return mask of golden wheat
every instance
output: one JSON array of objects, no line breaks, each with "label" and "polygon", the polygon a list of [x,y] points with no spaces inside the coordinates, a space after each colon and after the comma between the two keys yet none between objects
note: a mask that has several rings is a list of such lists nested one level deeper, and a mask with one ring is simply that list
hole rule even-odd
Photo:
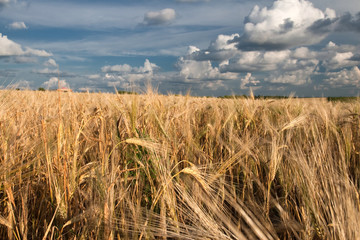
[{"label": "golden wheat", "polygon": [[143,95],[130,95],[70,93],[38,92],[30,91],[0,91],[0,239],[7,239],[345,239],[358,239],[360,230],[360,203],[359,199],[360,177],[360,102],[344,103],[330,103],[321,99],[314,100],[291,99],[275,100],[196,98],[188,96],[162,96],[151,91]]}]

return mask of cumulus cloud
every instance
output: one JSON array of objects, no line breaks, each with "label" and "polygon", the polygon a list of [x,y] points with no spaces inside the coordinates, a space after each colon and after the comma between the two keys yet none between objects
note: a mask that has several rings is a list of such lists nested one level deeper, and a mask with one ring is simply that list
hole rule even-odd
[{"label": "cumulus cloud", "polygon": [[253,88],[257,86],[260,82],[259,80],[256,80],[256,78],[252,76],[252,73],[247,73],[245,77],[240,79],[240,88],[243,89],[247,89],[251,87]]},{"label": "cumulus cloud", "polygon": [[270,71],[278,69],[280,64],[284,64],[287,60],[288,62],[291,52],[290,50],[284,50],[282,51],[270,51],[266,52],[262,51],[251,51],[239,52],[236,57],[231,58],[228,63],[221,65],[221,72],[233,72],[266,71]]},{"label": "cumulus cloud", "polygon": [[19,30],[26,29],[28,28],[24,22],[14,22],[12,23],[8,26],[12,29]]},{"label": "cumulus cloud", "polygon": [[228,59],[235,56],[237,53],[236,43],[231,43],[231,41],[240,36],[238,35],[240,34],[225,35],[221,34],[215,40],[211,42],[209,47],[205,50],[200,50],[193,46],[190,46],[189,49],[187,58],[190,59],[200,61],[208,61],[206,60],[214,61],[218,61],[220,62]]},{"label": "cumulus cloud", "polygon": [[[195,80],[216,80],[220,79],[227,80],[232,80],[239,79],[241,83],[240,87],[244,89],[248,87],[259,87],[261,81],[255,78],[255,73],[263,72],[269,75],[266,79],[267,82],[280,83],[285,83],[293,85],[298,85],[311,82],[311,76],[317,68],[320,63],[319,58],[321,54],[306,47],[300,47],[293,50],[269,51],[262,50],[254,51],[243,51],[236,48],[229,40],[236,38],[237,34],[231,35],[219,35],[215,41],[211,42],[210,46],[205,50],[201,50],[193,46],[189,47],[188,55],[179,59],[178,66],[180,70],[180,75],[184,77],[187,81]],[[246,77],[240,78],[240,73],[246,73]],[[219,62],[218,67],[213,67],[214,62]]]},{"label": "cumulus cloud", "polygon": [[236,43],[230,41],[240,37],[240,35],[236,33],[237,34],[228,35],[220,34],[215,41],[211,42],[210,47],[209,45],[209,50],[236,50]]},{"label": "cumulus cloud", "polygon": [[179,68],[180,72],[180,76],[186,81],[197,81],[208,80],[206,81],[213,80],[233,80],[238,78],[238,74],[237,73],[229,72],[221,73],[218,67],[213,67],[211,61],[198,61],[181,58],[180,58],[178,62],[177,63],[177,67]]},{"label": "cumulus cloud", "polygon": [[67,84],[66,80],[62,79],[58,82],[58,78],[56,77],[52,77],[47,81],[45,82],[41,85],[45,86],[46,89],[57,88],[58,88],[58,86],[61,88],[70,88],[68,82]]},{"label": "cumulus cloud", "polygon": [[112,66],[108,65],[101,68],[102,72],[108,73],[112,72],[123,73],[134,73],[132,74],[141,73],[151,73],[155,71],[160,68],[156,65],[157,64],[151,63],[147,58],[144,63],[144,66],[138,67],[133,67],[127,64],[119,65],[114,65]]},{"label": "cumulus cloud", "polygon": [[24,54],[37,56],[42,57],[48,57],[52,56],[52,54],[44,50],[33,49],[28,47],[26,47],[24,53]]},{"label": "cumulus cloud", "polygon": [[344,69],[338,72],[330,72],[326,73],[326,77],[325,81],[333,87],[351,86],[356,86],[354,87],[360,88],[360,72],[359,68],[356,66],[351,69]]},{"label": "cumulus cloud", "polygon": [[[284,83],[294,85],[299,85],[311,82],[310,76],[316,69],[320,61],[316,59],[316,53],[313,52],[306,48],[299,48],[292,51],[291,50],[275,51],[251,51],[241,52],[235,57],[229,60],[228,63],[222,64],[220,68],[222,72],[247,72],[247,73],[251,72],[255,73],[262,72],[266,72],[272,76],[265,78],[265,81],[275,83]],[[248,74],[248,78],[241,79],[246,84],[250,83],[251,78]]]},{"label": "cumulus cloud", "polygon": [[44,50],[40,50],[34,49],[27,47],[26,46],[25,51],[20,44],[16,43],[8,38],[7,36],[0,33],[0,56],[5,56],[7,57],[12,56],[29,55],[43,57],[47,57],[52,56],[52,54],[47,52]]},{"label": "cumulus cloud", "polygon": [[311,77],[314,72],[314,68],[309,67],[307,68],[284,72],[279,72],[271,74],[270,76],[265,78],[264,81],[272,83],[286,84],[297,85],[303,85],[309,83],[313,82],[312,81]]},{"label": "cumulus cloud", "polygon": [[305,47],[300,47],[296,49],[295,49],[292,54],[292,57],[298,59],[313,59],[317,57],[317,56],[316,52],[309,50],[309,48]]},{"label": "cumulus cloud", "polygon": [[329,71],[338,69],[346,67],[350,67],[355,66],[360,64],[360,59],[357,59],[357,54],[359,54],[359,50],[354,46],[348,45],[337,45],[333,42],[330,41],[325,48],[321,51],[319,51],[318,56],[317,58],[321,60],[321,63],[322,67],[323,67]]},{"label": "cumulus cloud", "polygon": [[217,61],[222,62],[220,61],[225,61],[233,57],[239,52],[236,47],[236,43],[232,43],[231,41],[240,36],[237,34],[227,35],[221,34],[215,40],[211,42],[209,48],[204,50],[201,50],[194,46],[189,46],[187,56],[184,58],[199,61]]},{"label": "cumulus cloud", "polygon": [[353,16],[349,13],[344,14],[344,15],[339,18],[337,30],[340,31],[351,31],[360,32],[360,12]]},{"label": "cumulus cloud", "polygon": [[350,59],[355,55],[351,52],[339,53],[340,52],[335,52],[332,54],[334,54],[330,59],[325,61],[327,68],[332,69],[336,69],[345,67],[350,66],[351,66],[355,63],[351,60]]},{"label": "cumulus cloud", "polygon": [[317,20],[314,24],[309,27],[309,30],[314,33],[321,33],[326,34],[330,32],[343,32],[347,31],[352,32],[360,32],[360,12],[354,15],[354,16],[348,12],[342,15],[342,16],[329,19],[321,19]]},{"label": "cumulus cloud", "polygon": [[124,88],[128,88],[137,84],[143,84],[144,82],[151,81],[154,77],[154,76],[160,68],[156,64],[152,63],[147,59],[146,59],[143,66],[138,67],[134,67],[127,64],[110,66],[110,65],[102,67],[101,69],[105,74],[104,79],[107,83],[108,86],[114,86]]},{"label": "cumulus cloud", "polygon": [[24,55],[24,52],[21,46],[21,45],[18,44],[9,39],[8,38],[6,35],[2,35],[0,32],[0,56],[13,56]]},{"label": "cumulus cloud", "polygon": [[[269,7],[260,8],[256,5],[245,19],[244,33],[227,35],[222,34],[212,41],[207,49],[202,50],[193,46],[189,47],[188,54],[179,60],[180,73],[188,79],[194,78],[215,79],[225,74],[237,74],[246,73],[245,77],[241,78],[241,88],[248,86],[254,81],[257,73],[264,72],[268,77],[261,77],[265,82],[298,85],[311,83],[314,75],[321,75],[321,72],[327,72],[346,67],[352,67],[360,65],[360,50],[354,46],[348,45],[339,46],[331,41],[324,49],[315,50],[305,47],[319,42],[342,25],[344,30],[357,31],[360,20],[360,13],[355,16],[348,14],[337,17],[335,11],[329,8],[323,11],[314,7],[312,3],[306,0],[277,0]],[[218,67],[213,67],[215,62],[219,63]],[[255,83],[261,84],[261,81]]]},{"label": "cumulus cloud", "polygon": [[168,8],[157,11],[151,11],[146,13],[144,17],[143,24],[148,26],[155,25],[162,25],[171,23],[176,17],[176,13],[174,9]]},{"label": "cumulus cloud", "polygon": [[304,0],[276,0],[271,7],[260,8],[257,4],[245,20],[244,34],[232,41],[237,43],[237,48],[244,50],[281,50],[289,48],[317,43],[324,39],[328,35],[325,33],[316,33],[307,29],[320,20],[330,20],[335,18],[335,10],[328,9],[324,12],[319,9],[315,8],[311,2]]}]

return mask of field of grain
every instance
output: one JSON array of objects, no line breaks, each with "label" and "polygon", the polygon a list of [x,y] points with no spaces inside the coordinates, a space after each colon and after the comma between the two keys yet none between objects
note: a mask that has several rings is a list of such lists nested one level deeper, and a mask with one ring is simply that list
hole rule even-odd
[{"label": "field of grain", "polygon": [[360,104],[358,100],[344,103],[315,99],[311,100],[293,99],[270,100],[195,98],[188,96],[162,96],[150,91],[143,95],[130,95],[44,92],[34,91],[4,91],[0,91],[0,239],[312,239],[358,239],[360,231]]}]

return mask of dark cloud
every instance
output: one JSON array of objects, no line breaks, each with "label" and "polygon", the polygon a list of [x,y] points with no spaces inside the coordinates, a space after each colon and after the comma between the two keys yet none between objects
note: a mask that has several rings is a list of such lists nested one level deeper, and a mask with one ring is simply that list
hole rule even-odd
[{"label": "dark cloud", "polygon": [[355,55],[348,60],[355,61],[360,61],[360,54],[357,54]]},{"label": "dark cloud", "polygon": [[7,6],[10,2],[10,0],[0,0],[0,9],[3,7]]},{"label": "dark cloud", "polygon": [[255,42],[245,35],[242,36],[232,41],[229,41],[229,43],[233,43],[237,41],[238,42],[236,46],[239,50],[246,51],[279,51],[291,48],[294,45],[290,42],[269,42],[271,41],[263,42]]},{"label": "dark cloud", "polygon": [[320,19],[314,22],[307,30],[314,34],[321,34],[321,35],[329,33],[333,31],[334,25],[339,19],[338,18],[332,19],[326,18],[328,19]]},{"label": "dark cloud", "polygon": [[311,32],[315,34],[324,34],[329,33],[334,31],[337,32],[342,32],[346,31],[353,32],[360,32],[360,12],[353,16],[353,15],[348,12],[341,16],[333,19],[320,19],[312,24],[308,29]]},{"label": "dark cloud", "polygon": [[202,50],[195,52],[185,56],[185,59],[189,60],[202,61],[208,61],[208,60],[221,62],[222,61],[229,59],[235,56],[236,55],[236,51],[232,50],[215,50],[211,51],[205,50]]},{"label": "dark cloud", "polygon": [[147,26],[160,25],[168,24],[173,21],[176,17],[176,13],[174,9],[168,8],[157,11],[151,11],[146,13],[142,24]]},{"label": "dark cloud", "polygon": [[360,32],[360,12],[353,16],[349,13],[347,13],[340,17],[340,18],[338,21],[338,25],[336,29],[338,31],[351,31]]},{"label": "dark cloud", "polygon": [[283,24],[280,24],[280,29],[281,29],[280,33],[283,34],[288,32],[292,30],[294,26],[294,20],[293,22],[290,18],[286,18],[288,19],[285,19]]}]

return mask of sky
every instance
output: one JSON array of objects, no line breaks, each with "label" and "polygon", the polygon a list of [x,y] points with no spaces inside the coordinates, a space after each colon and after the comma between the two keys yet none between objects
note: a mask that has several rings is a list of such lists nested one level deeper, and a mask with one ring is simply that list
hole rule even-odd
[{"label": "sky", "polygon": [[60,85],[78,91],[114,92],[120,90],[142,92],[149,84],[161,94],[185,94],[189,91],[192,95],[205,96],[242,95],[253,91],[255,95],[295,95],[301,97],[360,96],[360,0],[211,0],[26,0],[0,0],[0,88],[39,89],[56,89],[60,79]]}]

